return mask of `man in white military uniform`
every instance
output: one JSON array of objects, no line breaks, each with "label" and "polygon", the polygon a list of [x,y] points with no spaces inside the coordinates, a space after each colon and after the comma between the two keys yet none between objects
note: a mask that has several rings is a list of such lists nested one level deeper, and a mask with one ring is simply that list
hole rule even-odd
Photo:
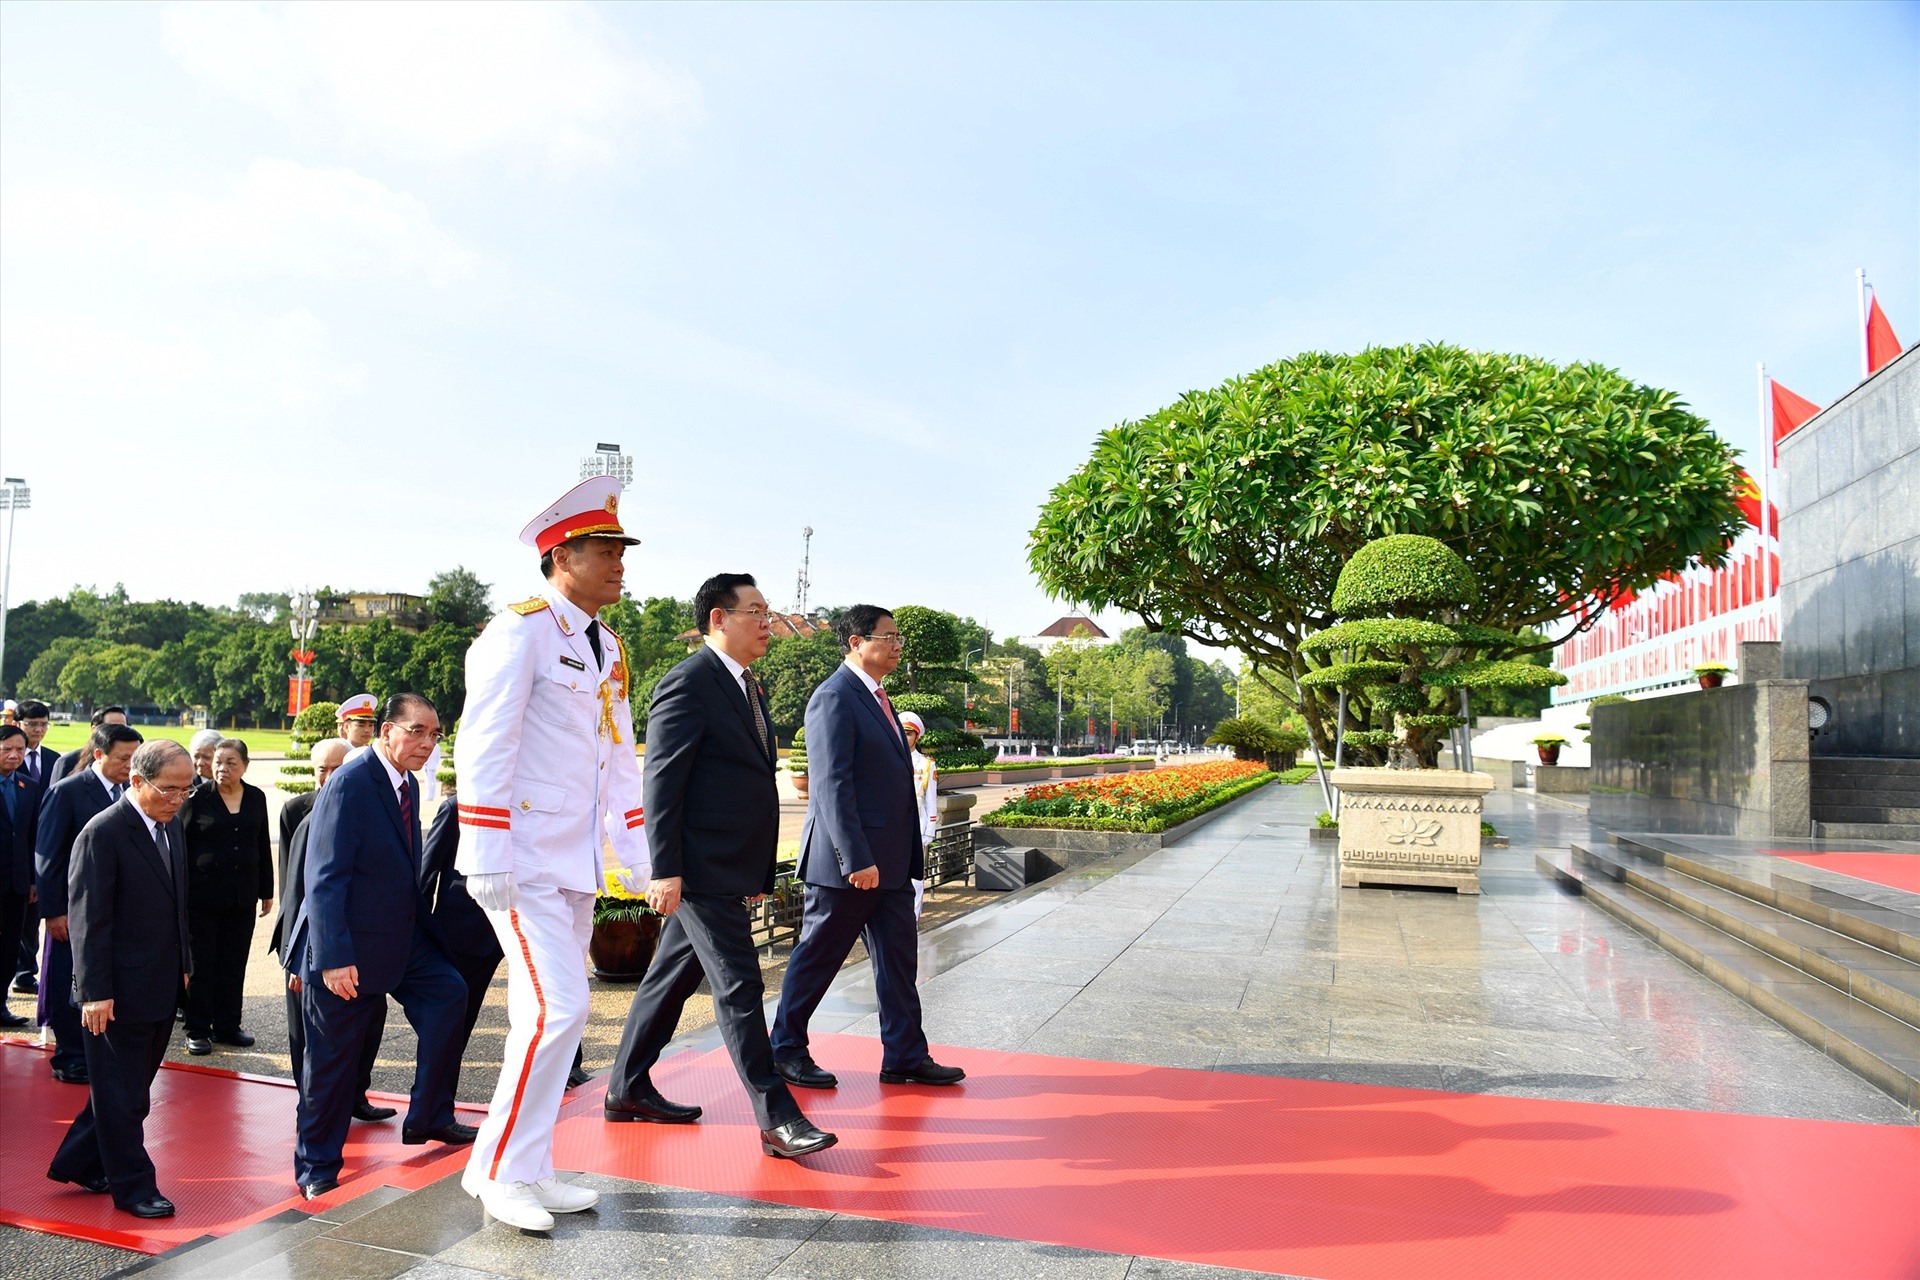
[{"label": "man in white military uniform", "polygon": [[548,588],[495,617],[467,652],[467,700],[455,744],[461,838],[456,864],[499,937],[508,964],[510,1029],[498,1085],[462,1179],[490,1216],[524,1230],[548,1230],[555,1212],[576,1212],[597,1203],[597,1192],[554,1180],[551,1142],[567,1079],[589,1012],[585,960],[595,897],[603,884],[602,841],[611,842],[629,888],[637,889],[648,873],[639,773],[628,699],[630,673],[620,641],[594,619],[597,611],[621,598],[624,548],[639,541],[626,535],[618,519],[619,481],[600,476],[577,485],[527,526],[520,539],[539,550]]}]

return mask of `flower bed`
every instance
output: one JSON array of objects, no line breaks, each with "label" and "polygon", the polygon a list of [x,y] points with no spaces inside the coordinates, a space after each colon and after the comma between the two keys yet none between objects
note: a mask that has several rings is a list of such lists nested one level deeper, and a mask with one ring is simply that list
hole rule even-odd
[{"label": "flower bed", "polygon": [[1258,761],[1219,761],[1157,769],[1146,773],[1116,775],[1038,785],[979,820],[982,825],[1001,828],[1033,827],[1149,833],[1162,832],[1270,782],[1275,776]]}]

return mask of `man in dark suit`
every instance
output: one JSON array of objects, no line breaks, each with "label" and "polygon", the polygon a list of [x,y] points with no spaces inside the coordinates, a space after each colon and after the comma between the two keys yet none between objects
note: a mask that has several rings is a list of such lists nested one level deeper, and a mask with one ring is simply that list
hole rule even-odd
[{"label": "man in dark suit", "polygon": [[158,1191],[155,1167],[144,1146],[144,1121],[150,1109],[152,1082],[164,1060],[181,989],[191,971],[186,911],[188,891],[183,837],[176,815],[192,788],[193,765],[178,743],[162,740],[140,746],[130,762],[133,789],[86,825],[73,844],[67,914],[90,1080],[89,1102],[70,1127],[48,1167],[49,1178],[110,1194],[119,1208],[141,1218],[171,1217],[175,1205]]},{"label": "man in dark suit", "polygon": [[[52,784],[52,774],[60,755],[42,744],[50,725],[50,711],[45,703],[35,700],[21,700],[16,710],[16,721],[26,734],[27,747],[21,771],[43,796]],[[10,988],[17,994],[32,995],[38,992],[39,919],[37,892],[30,892]],[[3,972],[6,953],[0,951],[0,972]]]},{"label": "man in dark suit", "polygon": [[651,1082],[649,1072],[675,1031],[685,1002],[707,975],[719,1028],[755,1109],[765,1154],[787,1159],[826,1149],[838,1139],[807,1122],[772,1061],[762,1004],[764,985],[751,934],[747,902],[773,891],[779,818],[774,745],[764,693],[748,669],[770,643],[771,616],[764,597],[748,574],[720,574],[701,584],[694,601],[698,629],[707,637],[702,648],[660,678],[648,715],[643,795],[653,868],[646,899],[667,918],[653,961],[634,998],[617,1056],[608,1077],[605,1110],[608,1121],[691,1122],[701,1110],[665,1100]]},{"label": "man in dark suit", "polygon": [[465,877],[455,866],[460,836],[455,787],[445,786],[435,818],[425,838],[425,866],[422,886],[425,929],[454,964],[467,988],[467,999],[457,1056],[463,1057],[492,982],[505,953],[485,912],[470,896]]},{"label": "man in dark suit", "polygon": [[801,935],[790,958],[772,1033],[773,1051],[783,1078],[802,1087],[833,1088],[838,1079],[812,1062],[807,1024],[857,939],[865,932],[871,954],[883,1046],[881,1082],[951,1086],[965,1077],[962,1069],[940,1065],[929,1058],[916,984],[918,942],[912,881],[925,877],[920,815],[908,745],[881,681],[898,666],[902,641],[893,615],[875,606],[855,605],[835,624],[847,661],[813,692],[804,717],[809,765],[809,808],[802,834],[799,874],[806,887]]},{"label": "man in dark suit", "polygon": [[[91,758],[91,739],[87,745],[67,752],[59,756],[50,775],[49,785],[56,784],[71,774],[82,769]],[[95,711],[90,718],[90,727],[96,730],[107,724],[127,725],[128,718],[124,708],[116,706],[108,706]]]},{"label": "man in dark suit", "polygon": [[387,700],[375,745],[341,767],[323,789],[307,822],[305,896],[290,945],[301,978],[305,1036],[294,1179],[309,1200],[336,1188],[358,1083],[358,1066],[375,1013],[390,993],[400,1004],[418,1037],[419,1055],[402,1141],[470,1144],[476,1130],[455,1120],[453,1093],[465,988],[456,969],[422,929],[419,888],[422,854],[417,789],[410,773],[424,764],[439,736],[439,718],[430,703],[416,694],[397,694]]},{"label": "man in dark suit", "polygon": [[70,855],[77,837],[90,820],[119,798],[128,782],[132,758],[143,737],[125,724],[104,724],[93,729],[88,746],[91,764],[56,783],[41,801],[35,840],[35,881],[45,933],[41,960],[39,1021],[53,1030],[56,1044],[51,1063],[52,1077],[65,1083],[87,1084],[88,1070],[79,1014],[73,1000],[73,957],[67,920]]},{"label": "man in dark suit", "polygon": [[[307,821],[320,790],[348,756],[349,745],[344,739],[330,738],[315,744],[310,753],[316,789],[294,796],[282,809],[277,882],[281,889],[280,908],[271,932],[268,947],[288,973],[285,998],[292,1077],[297,1084],[302,1075],[305,1037],[299,972],[290,947],[291,932],[305,898],[305,857]],[[359,1094],[353,1108],[353,1119],[365,1122],[381,1122],[399,1114],[393,1107],[374,1105],[367,1096],[384,1028],[385,1007],[382,1003],[374,1030],[368,1035],[360,1062]],[[289,815],[295,816],[291,825],[286,821]]]},{"label": "man in dark suit", "polygon": [[[33,890],[33,853],[40,789],[27,778],[22,768],[27,752],[28,734],[16,724],[0,725],[0,957],[11,958],[17,956]],[[27,1026],[30,1020],[5,1008],[4,992],[0,990],[0,1028],[14,1029]]]}]

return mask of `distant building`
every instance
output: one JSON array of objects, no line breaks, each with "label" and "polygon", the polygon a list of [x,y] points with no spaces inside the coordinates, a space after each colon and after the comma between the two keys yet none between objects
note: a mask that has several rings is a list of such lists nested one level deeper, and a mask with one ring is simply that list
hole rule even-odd
[{"label": "distant building", "polygon": [[1044,652],[1064,643],[1085,647],[1099,647],[1115,643],[1115,638],[1110,636],[1089,617],[1082,615],[1065,615],[1035,634],[1017,637],[1019,644]]},{"label": "distant building", "polygon": [[[772,614],[773,623],[771,634],[774,639],[793,636],[806,637],[832,632],[832,625],[823,618],[799,613],[784,613],[776,612]],[[689,652],[698,649],[704,641],[701,633],[696,628],[687,630],[676,637],[687,646]]]},{"label": "distant building", "polygon": [[404,593],[347,592],[328,596],[321,601],[316,616],[321,624],[352,625],[384,620],[399,628],[414,631],[424,630],[432,621],[426,597]]}]

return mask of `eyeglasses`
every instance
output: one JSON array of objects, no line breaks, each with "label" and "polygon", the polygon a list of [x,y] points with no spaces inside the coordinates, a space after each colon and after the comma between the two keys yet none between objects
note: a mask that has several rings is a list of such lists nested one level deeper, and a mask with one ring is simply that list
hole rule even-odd
[{"label": "eyeglasses", "polygon": [[860,637],[874,643],[886,643],[898,648],[904,644],[904,638],[901,633],[869,633]]},{"label": "eyeglasses", "polygon": [[767,610],[751,608],[724,608],[724,613],[744,615],[753,622],[761,626],[770,627],[775,620],[776,615]]},{"label": "eyeglasses", "polygon": [[413,739],[419,739],[424,738],[432,742],[439,742],[444,735],[442,731],[435,729],[430,730],[426,726],[418,724],[398,726],[404,734]]},{"label": "eyeglasses", "polygon": [[158,787],[143,777],[135,780],[159,796],[163,801],[171,801],[183,798],[191,792],[192,787]]}]

